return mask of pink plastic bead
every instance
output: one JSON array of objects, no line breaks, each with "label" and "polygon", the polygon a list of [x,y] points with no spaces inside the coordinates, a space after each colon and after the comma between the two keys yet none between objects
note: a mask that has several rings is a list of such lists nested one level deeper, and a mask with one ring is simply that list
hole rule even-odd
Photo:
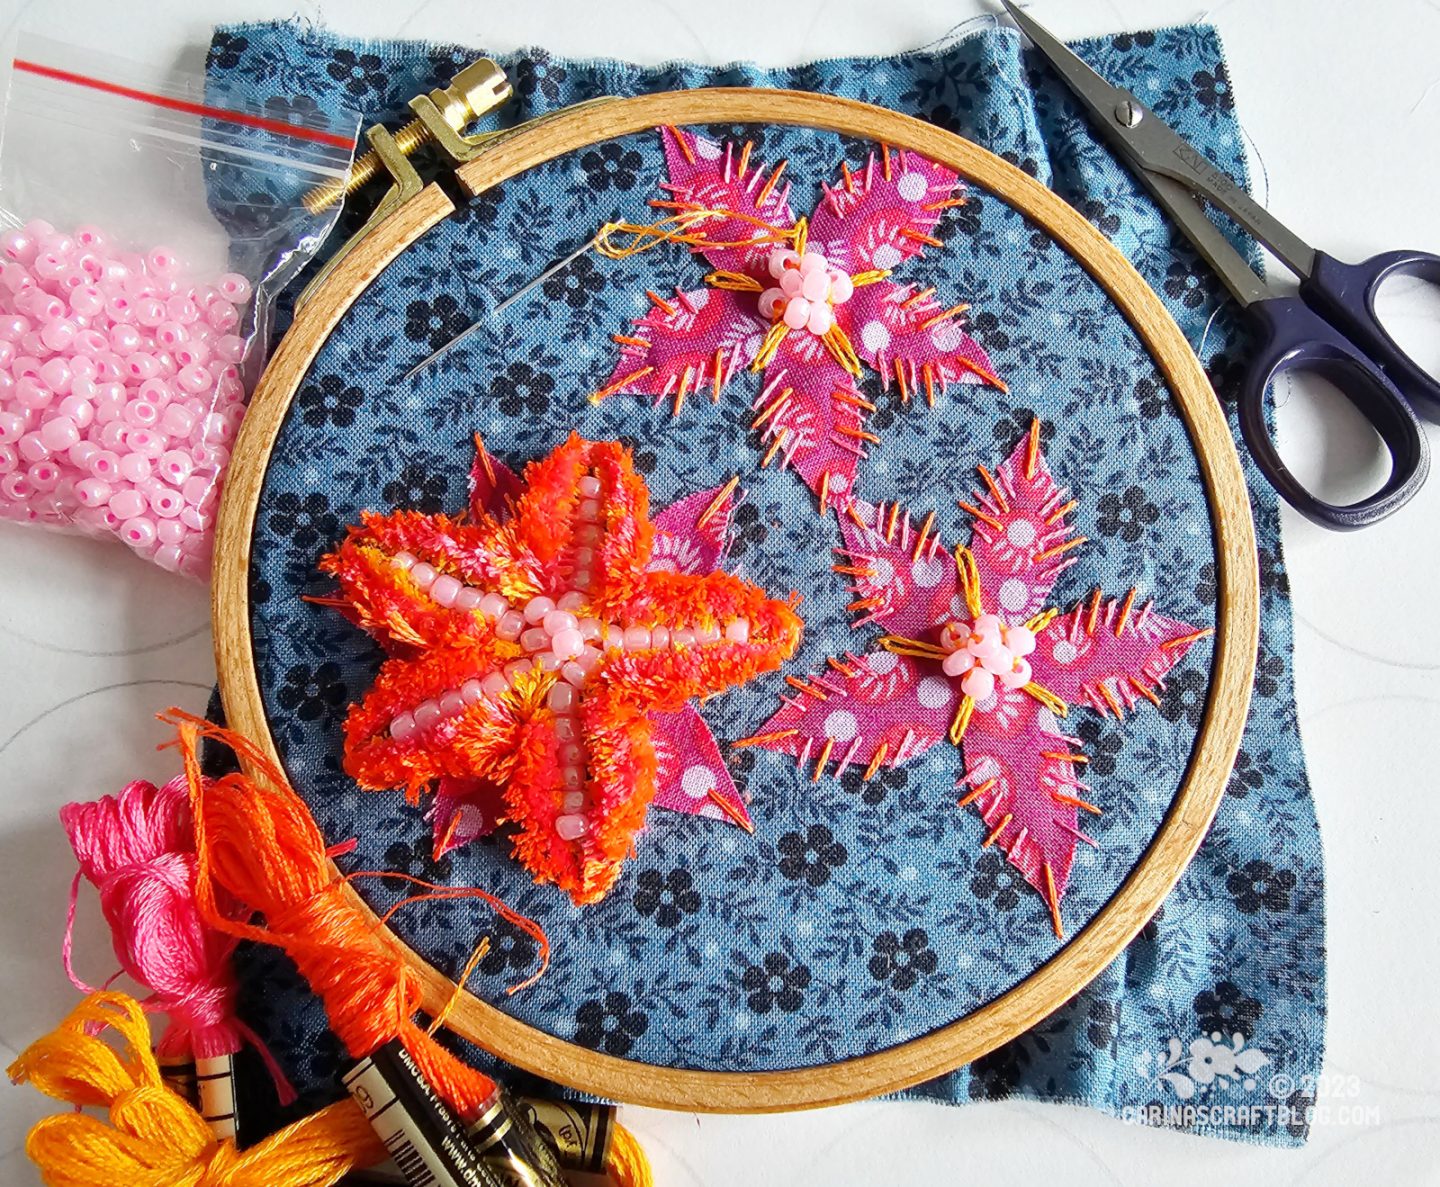
[{"label": "pink plastic bead", "polygon": [[228,273],[221,276],[215,284],[219,291],[228,301],[238,305],[246,303],[249,299],[252,291],[249,281],[243,276],[236,273]]},{"label": "pink plastic bead", "polygon": [[21,437],[17,447],[19,455],[24,461],[33,463],[48,458],[51,452],[45,444],[38,432],[29,432]]},{"label": "pink plastic bead", "polygon": [[163,276],[177,270],[179,265],[178,255],[170,248],[163,246],[157,246],[148,253],[145,258],[145,265],[152,271]]},{"label": "pink plastic bead", "polygon": [[220,302],[216,302],[206,309],[205,318],[207,323],[222,334],[228,334],[239,325],[239,314],[233,306]]},{"label": "pink plastic bead", "polygon": [[193,506],[203,506],[212,493],[214,484],[213,477],[194,475],[185,481],[181,489],[185,501]]},{"label": "pink plastic bead", "polygon": [[160,374],[161,368],[160,364],[153,354],[142,351],[138,351],[127,356],[124,363],[124,373],[127,379],[133,382],[137,382],[154,378]]},{"label": "pink plastic bead", "polygon": [[134,549],[145,549],[155,544],[157,536],[154,521],[143,515],[137,515],[126,520],[121,529],[121,538]]},{"label": "pink plastic bead", "polygon": [[21,230],[16,229],[5,232],[0,238],[0,249],[8,259],[27,265],[33,261],[37,246],[34,237]]},{"label": "pink plastic bead", "polygon": [[18,468],[19,462],[18,455],[14,447],[8,444],[0,444],[0,475],[12,473]]},{"label": "pink plastic bead", "polygon": [[207,532],[213,524],[214,517],[211,511],[187,503],[180,513],[180,521],[194,532]]},{"label": "pink plastic bead", "polygon": [[54,400],[54,393],[38,377],[34,378],[27,376],[17,380],[13,397],[20,406],[30,409],[43,409]]},{"label": "pink plastic bead", "polygon": [[109,330],[109,341],[111,349],[122,355],[128,355],[138,350],[143,340],[141,333],[134,326],[126,324],[116,324]]},{"label": "pink plastic bead", "polygon": [[177,376],[177,382],[182,390],[197,395],[207,392],[215,385],[209,371],[196,363],[181,369]]},{"label": "pink plastic bead", "polygon": [[17,472],[7,474],[0,481],[0,495],[15,502],[25,502],[35,493],[34,488],[26,475]]},{"label": "pink plastic bead", "polygon": [[173,350],[186,342],[188,338],[185,326],[175,319],[160,324],[156,330],[156,340],[168,350]]},{"label": "pink plastic bead", "polygon": [[96,439],[105,449],[118,451],[126,448],[129,429],[121,420],[113,419],[101,426],[101,430]]},{"label": "pink plastic bead", "polygon": [[143,428],[132,428],[125,434],[125,443],[134,452],[153,460],[161,456],[167,450],[168,442],[164,436],[151,430]]},{"label": "pink plastic bead", "polygon": [[156,525],[157,531],[157,538],[160,544],[166,546],[180,545],[189,534],[189,530],[178,517],[161,519]]},{"label": "pink plastic bead", "polygon": [[164,521],[176,521],[185,506],[184,499],[178,491],[152,480],[151,485],[147,486],[145,493],[151,510]]},{"label": "pink plastic bead", "polygon": [[89,224],[85,224],[76,227],[74,234],[75,241],[82,247],[99,252],[104,251],[108,246],[108,238],[100,228]]},{"label": "pink plastic bead", "polygon": [[178,487],[189,477],[194,467],[192,460],[188,454],[180,450],[171,449],[165,452],[160,458],[156,468],[161,478],[172,485]]},{"label": "pink plastic bead", "polygon": [[110,481],[120,479],[120,456],[109,449],[102,449],[91,458],[89,465],[90,472],[95,478]]},{"label": "pink plastic bead", "polygon": [[169,298],[165,303],[167,315],[172,322],[178,323],[183,327],[198,321],[200,317],[200,309],[188,295],[178,294]]},{"label": "pink plastic bead", "polygon": [[80,441],[80,429],[69,416],[60,415],[48,419],[42,424],[39,433],[41,442],[53,453],[65,451]]},{"label": "pink plastic bead", "polygon": [[69,365],[65,359],[57,357],[43,362],[39,369],[39,379],[54,393],[64,395],[71,391],[72,375]]},{"label": "pink plastic bead", "polygon": [[164,408],[159,424],[161,430],[175,438],[188,438],[195,426],[196,418],[187,408],[179,404],[170,404]]},{"label": "pink plastic bead", "polygon": [[27,430],[27,421],[25,416],[12,411],[0,411],[0,443],[11,444],[18,442]]},{"label": "pink plastic bead", "polygon": [[87,478],[77,483],[75,489],[76,494],[83,506],[92,508],[106,506],[114,492],[110,483],[97,478]]},{"label": "pink plastic bead", "polygon": [[211,348],[207,342],[198,339],[190,339],[187,335],[187,340],[175,346],[172,353],[176,362],[182,369],[186,367],[205,364],[211,357]]},{"label": "pink plastic bead", "polygon": [[137,485],[150,478],[152,471],[151,461],[140,453],[129,453],[121,456],[119,466],[121,476],[128,481]]},{"label": "pink plastic bead", "polygon": [[175,544],[163,544],[154,551],[152,558],[157,565],[169,571],[174,572],[180,570],[185,559],[185,555],[180,547]]},{"label": "pink plastic bead", "polygon": [[35,489],[42,492],[54,491],[60,482],[61,472],[59,468],[53,461],[45,460],[33,464],[29,469],[28,476]]},{"label": "pink plastic bead", "polygon": [[31,328],[31,322],[27,318],[16,313],[6,317],[0,317],[0,339],[17,343]]},{"label": "pink plastic bead", "polygon": [[122,521],[131,519],[142,515],[148,507],[146,501],[140,492],[130,487],[125,487],[116,491],[109,500],[108,506]]}]

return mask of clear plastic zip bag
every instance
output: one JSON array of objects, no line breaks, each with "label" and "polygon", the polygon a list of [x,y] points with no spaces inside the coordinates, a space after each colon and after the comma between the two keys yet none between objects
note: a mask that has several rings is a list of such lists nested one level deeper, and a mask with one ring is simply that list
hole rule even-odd
[{"label": "clear plastic zip bag", "polygon": [[[306,191],[347,175],[361,117],[322,115],[318,108],[257,109],[204,91],[203,76],[163,72],[40,38],[19,38],[0,138],[0,518],[118,539],[167,569],[208,576],[216,503],[250,388],[263,366],[275,298],[316,252],[340,214],[338,205],[314,214],[301,201]],[[223,202],[227,224],[221,227],[208,203]],[[224,194],[207,191],[206,177],[224,179]]]}]

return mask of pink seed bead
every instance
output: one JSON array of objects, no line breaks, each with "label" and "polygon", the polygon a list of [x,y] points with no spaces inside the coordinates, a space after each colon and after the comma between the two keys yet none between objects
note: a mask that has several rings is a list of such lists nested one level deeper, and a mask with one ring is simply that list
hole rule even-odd
[{"label": "pink seed bead", "polygon": [[203,394],[211,390],[215,383],[206,367],[195,364],[181,368],[177,376],[177,381],[182,390],[195,395]]},{"label": "pink seed bead", "polygon": [[216,339],[213,344],[214,356],[230,363],[237,363],[242,360],[245,350],[244,340],[232,334],[224,334]]},{"label": "pink seed bead", "polygon": [[573,687],[567,683],[558,682],[552,686],[548,695],[548,707],[557,714],[566,714],[572,711],[575,704],[575,692]]},{"label": "pink seed bead", "polygon": [[39,409],[48,406],[54,398],[54,393],[40,379],[28,377],[18,379],[15,387],[14,396],[17,403],[26,408]]},{"label": "pink seed bead", "polygon": [[125,433],[125,444],[134,452],[140,454],[153,461],[162,455],[167,449],[168,441],[164,436],[151,430],[143,428],[132,428]]},{"label": "pink seed bead", "polygon": [[30,432],[23,435],[19,440],[17,450],[23,460],[31,463],[47,459],[50,455],[50,451],[43,441],[38,432]]},{"label": "pink seed bead", "polygon": [[114,491],[110,484],[97,478],[86,478],[76,484],[75,491],[77,497],[83,506],[92,508],[106,506]]},{"label": "pink seed bead", "polygon": [[0,481],[0,495],[15,502],[23,502],[27,500],[35,493],[33,486],[26,475],[19,473],[8,473]]},{"label": "pink seed bead", "polygon": [[121,538],[134,549],[148,548],[157,542],[156,529],[154,522],[144,515],[138,515],[125,521],[121,530]]},{"label": "pink seed bead", "polygon": [[180,450],[171,449],[165,452],[160,458],[156,468],[158,473],[166,482],[178,487],[188,478],[194,468],[192,460],[188,454]]},{"label": "pink seed bead", "polygon": [[161,276],[165,276],[177,270],[179,266],[179,256],[171,249],[164,246],[157,246],[145,256],[145,266],[152,272]]},{"label": "pink seed bead", "polygon": [[13,342],[17,342],[27,333],[31,330],[31,323],[28,318],[16,314],[5,317],[0,317],[0,339]]},{"label": "pink seed bead", "polygon": [[97,285],[87,283],[76,286],[70,293],[69,301],[72,312],[85,317],[93,317],[102,313],[105,307],[105,295]]},{"label": "pink seed bead", "polygon": [[133,326],[124,323],[112,326],[109,332],[109,341],[112,349],[119,354],[128,355],[138,350],[143,340],[139,331]]},{"label": "pink seed bead", "polygon": [[547,634],[555,635],[562,631],[576,629],[578,623],[574,615],[565,610],[556,609],[547,613],[542,620],[542,624]]},{"label": "pink seed bead", "polygon": [[142,494],[132,488],[127,486],[116,491],[109,500],[108,506],[123,522],[143,515],[147,508],[147,504]]},{"label": "pink seed bead", "polygon": [[164,408],[159,424],[159,428],[174,438],[188,438],[195,426],[196,419],[192,413],[182,405],[170,404]]},{"label": "pink seed bead", "polygon": [[53,452],[64,452],[80,441],[80,431],[74,420],[67,416],[62,415],[49,418],[41,426],[40,437],[43,444]]},{"label": "pink seed bead", "polygon": [[37,247],[34,237],[19,229],[13,229],[0,236],[0,249],[8,259],[28,265],[33,260]]},{"label": "pink seed bead", "polygon": [[162,518],[157,523],[157,539],[161,545],[179,545],[190,535],[189,530],[179,518]]},{"label": "pink seed bead", "polygon": [[234,439],[236,429],[224,415],[217,413],[210,413],[204,419],[202,426],[202,438],[205,442],[213,444],[224,444]]},{"label": "pink seed bead", "polygon": [[107,449],[102,449],[91,458],[89,465],[90,473],[97,479],[111,481],[120,479],[120,457],[114,452]]},{"label": "pink seed bead", "polygon": [[428,591],[431,598],[440,605],[448,608],[453,606],[462,586],[461,582],[452,576],[445,574],[436,578]]},{"label": "pink seed bead", "polygon": [[165,570],[173,572],[180,571],[186,559],[185,554],[179,545],[162,543],[149,559]]},{"label": "pink seed bead", "polygon": [[192,447],[191,454],[198,466],[208,467],[215,471],[223,470],[229,464],[230,452],[223,445],[202,444]]},{"label": "pink seed bead", "polygon": [[188,338],[184,341],[174,346],[172,353],[176,362],[182,369],[194,365],[203,365],[211,358],[211,348],[206,342],[196,339]]},{"label": "pink seed bead", "polygon": [[180,514],[180,521],[188,528],[197,533],[203,533],[209,531],[214,521],[214,515],[211,510],[192,505],[187,502]]},{"label": "pink seed bead", "polygon": [[27,420],[25,416],[19,413],[11,411],[0,411],[0,443],[8,444],[18,442],[25,434],[27,430]]},{"label": "pink seed bead", "polygon": [[152,471],[151,463],[147,458],[138,453],[127,453],[121,457],[119,465],[121,477],[130,482],[138,485],[150,478]]},{"label": "pink seed bead", "polygon": [[157,297],[149,296],[139,298],[134,304],[134,320],[139,326],[152,329],[157,327],[168,317],[164,302]]},{"label": "pink seed bead", "polygon": [[85,473],[89,472],[91,458],[102,451],[97,442],[82,440],[67,451],[67,458],[72,466]]},{"label": "pink seed bead", "polygon": [[157,341],[168,350],[172,350],[182,345],[189,339],[184,325],[178,321],[172,321],[163,322],[157,327],[155,335]]},{"label": "pink seed bead", "polygon": [[89,224],[85,224],[75,227],[74,236],[76,243],[82,247],[99,252],[104,250],[108,245],[108,238],[99,227]]},{"label": "pink seed bead", "polygon": [[136,382],[151,379],[157,377],[161,371],[160,363],[152,354],[141,351],[136,351],[125,358],[124,365],[124,374],[129,381]]},{"label": "pink seed bead", "polygon": [[0,475],[10,474],[17,470],[20,464],[18,454],[13,446],[6,444],[0,444]]},{"label": "pink seed bead", "polygon": [[187,503],[195,507],[202,507],[212,495],[214,483],[213,477],[198,475],[193,475],[182,485],[182,495]]},{"label": "pink seed bead", "polygon": [[200,310],[194,301],[188,296],[184,294],[176,294],[168,299],[165,303],[166,311],[170,320],[183,326],[191,324],[199,320],[200,316]]},{"label": "pink seed bead", "polygon": [[570,627],[557,631],[550,639],[550,647],[554,654],[562,660],[570,660],[580,655],[584,648],[584,640],[577,628]]},{"label": "pink seed bead", "polygon": [[239,314],[232,305],[217,302],[206,309],[205,318],[208,324],[222,334],[228,335],[239,325]]},{"label": "pink seed bead", "polygon": [[128,424],[138,428],[151,428],[158,424],[161,413],[159,408],[149,400],[141,398],[133,400],[127,403],[121,418]]},{"label": "pink seed bead", "polygon": [[138,387],[137,394],[140,400],[154,404],[158,409],[166,406],[175,398],[175,394],[170,384],[163,379],[157,379],[144,380]]},{"label": "pink seed bead", "polygon": [[221,276],[216,283],[219,293],[234,304],[244,304],[251,297],[251,285],[245,277],[237,273],[228,273]]},{"label": "pink seed bead", "polygon": [[36,330],[26,334],[20,339],[19,348],[27,355],[32,356],[36,359],[37,363],[55,353],[42,339],[40,332]]},{"label": "pink seed bead", "polygon": [[64,256],[53,251],[42,249],[36,256],[32,267],[35,274],[42,281],[55,281],[68,266]]},{"label": "pink seed bead", "polygon": [[40,365],[39,378],[54,392],[63,396],[71,391],[72,375],[69,364],[65,359],[57,357],[48,360]]},{"label": "pink seed bead", "polygon": [[55,490],[60,481],[61,473],[59,468],[53,461],[45,460],[33,464],[28,471],[28,476],[35,489],[42,492],[47,492]]}]

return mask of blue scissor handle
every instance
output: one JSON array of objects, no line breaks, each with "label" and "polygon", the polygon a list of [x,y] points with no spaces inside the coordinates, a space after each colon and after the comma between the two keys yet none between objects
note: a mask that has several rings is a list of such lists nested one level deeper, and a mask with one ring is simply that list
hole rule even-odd
[{"label": "blue scissor handle", "polygon": [[[1428,474],[1430,461],[1427,437],[1410,406],[1383,371],[1299,295],[1257,300],[1246,309],[1258,327],[1259,348],[1240,387],[1239,418],[1243,437],[1260,471],[1284,499],[1313,522],[1337,530],[1354,530],[1381,520],[1413,498]],[[1285,465],[1273,442],[1265,420],[1265,400],[1270,385],[1282,374],[1296,369],[1312,371],[1334,384],[1352,403],[1381,438],[1391,456],[1392,472],[1381,490],[1351,505],[1334,505],[1312,495]]]},{"label": "blue scissor handle", "polygon": [[1440,287],[1440,256],[1424,252],[1403,250],[1373,256],[1357,264],[1348,264],[1317,251],[1310,275],[1299,286],[1304,299],[1363,350],[1387,375],[1420,417],[1440,424],[1440,381],[1418,366],[1394,340],[1376,316],[1375,297],[1384,281],[1394,275],[1412,275]]}]

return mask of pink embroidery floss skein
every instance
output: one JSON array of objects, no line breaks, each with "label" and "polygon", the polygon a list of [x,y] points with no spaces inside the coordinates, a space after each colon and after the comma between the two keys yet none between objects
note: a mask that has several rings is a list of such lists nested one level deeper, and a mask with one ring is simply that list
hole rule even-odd
[{"label": "pink embroidery floss skein", "polygon": [[81,877],[95,885],[123,972],[152,992],[143,1005],[166,1014],[170,1022],[155,1049],[162,1063],[194,1061],[199,1110],[219,1138],[236,1136],[232,1057],[247,1040],[254,1044],[270,1068],[283,1104],[294,1098],[293,1090],[261,1041],[235,1014],[237,984],[230,961],[236,941],[204,923],[195,901],[195,846],[187,782],[182,775],[161,787],[142,781],[132,782],[116,795],[62,807],[60,818],[80,865],[72,888],[63,953],[67,972],[77,987],[90,991],[73,973],[71,935]]}]

